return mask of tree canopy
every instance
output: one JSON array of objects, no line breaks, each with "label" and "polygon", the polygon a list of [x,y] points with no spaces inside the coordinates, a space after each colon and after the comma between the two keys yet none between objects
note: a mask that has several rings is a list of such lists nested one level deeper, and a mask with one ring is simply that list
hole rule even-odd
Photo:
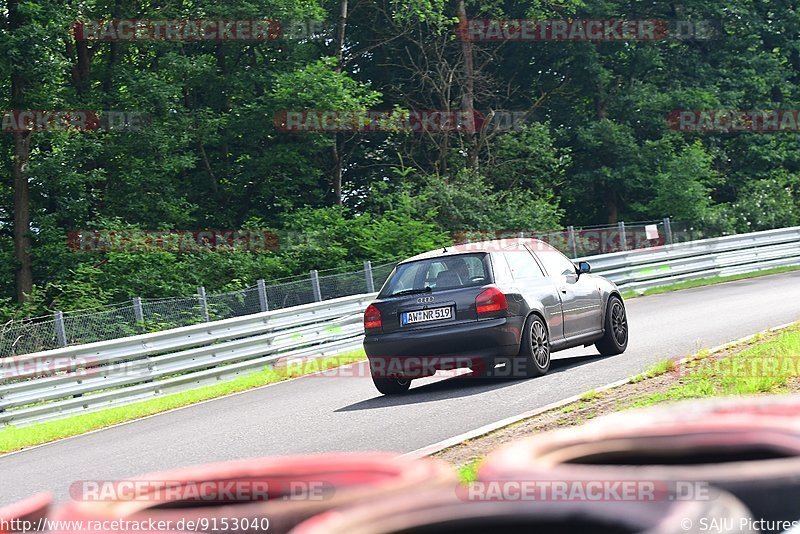
[{"label": "tree canopy", "polygon": [[[766,3],[732,0],[666,2],[498,0],[166,0],[0,0],[0,110],[5,110],[0,137],[0,319],[99,306],[135,296],[162,297],[189,294],[200,284],[212,291],[242,288],[259,278],[273,279],[318,269],[356,267],[365,259],[387,261],[447,243],[451,232],[467,229],[546,229],[672,217],[723,233],[796,225],[800,219],[800,139],[796,132],[683,132],[670,128],[666,117],[675,110],[797,110],[800,99],[800,19],[797,2],[782,0]],[[472,41],[458,32],[465,19],[615,19],[714,22],[714,33],[696,38],[602,41]],[[287,238],[277,250],[256,253],[76,252],[67,246],[69,233],[78,230],[188,230],[248,228],[274,231]],[[74,30],[76,21],[143,20],[277,20],[283,35],[262,40],[83,40]],[[482,128],[416,132],[382,127],[371,131],[285,131],[278,118],[292,110],[412,112],[422,110],[476,113]],[[19,110],[85,110],[98,113],[123,112],[147,118],[137,127],[55,131],[15,131],[10,121]]]}]

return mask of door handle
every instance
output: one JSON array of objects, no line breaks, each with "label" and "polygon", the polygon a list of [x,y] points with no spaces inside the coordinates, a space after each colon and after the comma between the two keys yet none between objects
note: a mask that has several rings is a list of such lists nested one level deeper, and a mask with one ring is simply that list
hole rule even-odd
[{"label": "door handle", "polygon": [[567,287],[565,286],[560,286],[559,289],[560,292],[566,294],[567,292]]}]

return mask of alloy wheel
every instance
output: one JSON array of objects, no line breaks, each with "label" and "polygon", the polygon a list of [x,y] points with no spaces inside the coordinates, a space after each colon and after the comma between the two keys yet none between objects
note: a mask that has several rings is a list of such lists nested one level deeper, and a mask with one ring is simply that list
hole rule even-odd
[{"label": "alloy wheel", "polygon": [[543,368],[548,364],[550,352],[549,342],[546,330],[543,324],[539,321],[533,321],[531,329],[531,337],[532,353],[538,366]]},{"label": "alloy wheel", "polygon": [[618,301],[614,301],[611,312],[611,321],[614,338],[618,344],[623,345],[627,342],[628,328],[624,306]]}]

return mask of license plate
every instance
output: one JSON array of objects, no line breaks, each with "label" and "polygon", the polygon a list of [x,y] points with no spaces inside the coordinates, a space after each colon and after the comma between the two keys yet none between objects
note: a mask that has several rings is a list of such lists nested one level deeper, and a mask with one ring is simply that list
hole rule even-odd
[{"label": "license plate", "polygon": [[401,323],[403,326],[411,324],[429,322],[450,319],[452,318],[453,308],[451,307],[442,307],[436,308],[401,313]]}]

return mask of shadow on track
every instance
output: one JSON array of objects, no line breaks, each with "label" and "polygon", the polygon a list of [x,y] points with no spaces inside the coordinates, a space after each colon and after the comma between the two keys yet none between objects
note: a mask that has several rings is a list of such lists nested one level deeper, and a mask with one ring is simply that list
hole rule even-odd
[{"label": "shadow on track", "polygon": [[[490,378],[476,377],[472,372],[459,376],[430,383],[415,387],[412,382],[412,388],[406,393],[400,395],[390,396],[379,395],[373,398],[361,401],[335,410],[335,412],[346,412],[415,404],[475,395],[518,385],[532,379]],[[548,376],[560,373],[576,367],[606,358],[598,354],[593,354],[557,359],[552,359]]]}]

